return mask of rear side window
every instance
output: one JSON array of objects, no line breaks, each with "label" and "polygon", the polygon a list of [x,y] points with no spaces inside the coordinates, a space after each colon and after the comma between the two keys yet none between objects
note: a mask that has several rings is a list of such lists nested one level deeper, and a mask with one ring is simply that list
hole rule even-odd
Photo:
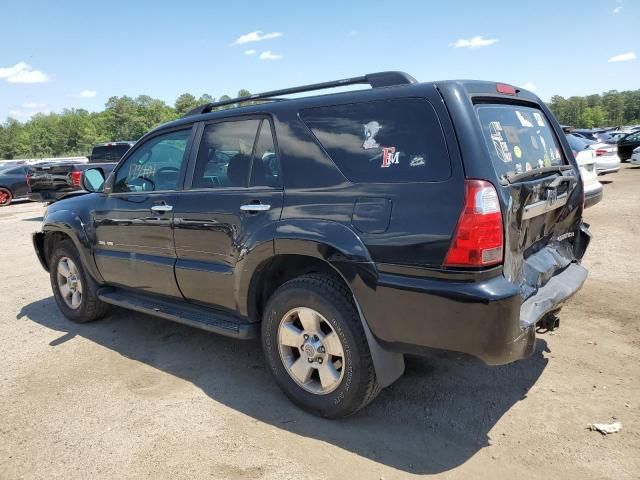
[{"label": "rear side window", "polygon": [[119,144],[117,145],[111,145],[107,147],[106,156],[106,161],[118,161],[129,150],[130,146],[123,144]]},{"label": "rear side window", "polygon": [[91,154],[91,161],[94,162],[102,161],[106,160],[106,147],[104,146],[100,146],[98,147],[94,147]]},{"label": "rear side window", "polygon": [[486,144],[494,167],[499,177],[509,174],[516,174],[540,168],[563,165],[567,163],[562,154],[558,141],[542,111],[535,108],[526,107],[515,105],[477,105],[477,112],[482,128]]},{"label": "rear side window", "polygon": [[427,99],[415,98],[402,98],[305,109],[300,116],[338,167],[350,181],[357,183],[432,182],[445,180],[451,176],[451,167],[443,133],[435,111]]}]

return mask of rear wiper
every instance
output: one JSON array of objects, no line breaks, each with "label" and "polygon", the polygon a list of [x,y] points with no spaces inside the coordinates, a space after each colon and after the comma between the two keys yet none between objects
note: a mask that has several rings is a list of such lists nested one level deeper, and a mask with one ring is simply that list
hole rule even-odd
[{"label": "rear wiper", "polygon": [[514,183],[533,177],[550,173],[558,173],[563,174],[563,172],[574,169],[569,165],[563,165],[561,166],[553,166],[534,169],[520,173],[516,173],[510,172],[506,174],[501,177],[509,183]]}]

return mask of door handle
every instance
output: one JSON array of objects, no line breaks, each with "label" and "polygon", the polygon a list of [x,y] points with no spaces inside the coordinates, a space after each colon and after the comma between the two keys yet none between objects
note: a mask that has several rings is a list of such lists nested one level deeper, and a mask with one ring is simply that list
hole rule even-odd
[{"label": "door handle", "polygon": [[240,210],[246,212],[261,212],[270,210],[271,206],[271,205],[267,204],[255,203],[251,203],[247,204],[241,205]]},{"label": "door handle", "polygon": [[159,213],[169,212],[173,210],[173,206],[164,204],[161,204],[157,205],[153,205],[150,209],[154,212],[161,212]]}]

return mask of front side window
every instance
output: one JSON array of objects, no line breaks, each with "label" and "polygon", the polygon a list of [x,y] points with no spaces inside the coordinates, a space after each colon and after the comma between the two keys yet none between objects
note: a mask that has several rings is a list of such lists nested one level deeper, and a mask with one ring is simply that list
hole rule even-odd
[{"label": "front side window", "polygon": [[350,181],[358,183],[431,182],[447,180],[451,174],[451,165],[442,129],[435,110],[427,100],[422,98],[401,98],[304,109],[300,116],[341,171]]},{"label": "front side window", "polygon": [[117,171],[113,192],[140,192],[173,190],[177,188],[186,148],[191,130],[187,129],[156,136],[148,140],[135,150],[132,154]]},{"label": "front side window", "polygon": [[207,125],[204,130],[197,157],[194,173],[192,188],[220,188],[256,186],[279,187],[278,161],[269,120],[248,119],[246,120],[231,120]]}]

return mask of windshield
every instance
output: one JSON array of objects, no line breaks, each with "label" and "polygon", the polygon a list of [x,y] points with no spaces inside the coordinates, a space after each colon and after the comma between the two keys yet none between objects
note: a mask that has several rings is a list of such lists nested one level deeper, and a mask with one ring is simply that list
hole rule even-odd
[{"label": "windshield", "polygon": [[499,177],[505,177],[509,174],[517,174],[541,168],[566,165],[567,161],[563,157],[558,141],[542,111],[535,108],[512,105],[476,105],[477,112],[490,156],[495,169]]}]

